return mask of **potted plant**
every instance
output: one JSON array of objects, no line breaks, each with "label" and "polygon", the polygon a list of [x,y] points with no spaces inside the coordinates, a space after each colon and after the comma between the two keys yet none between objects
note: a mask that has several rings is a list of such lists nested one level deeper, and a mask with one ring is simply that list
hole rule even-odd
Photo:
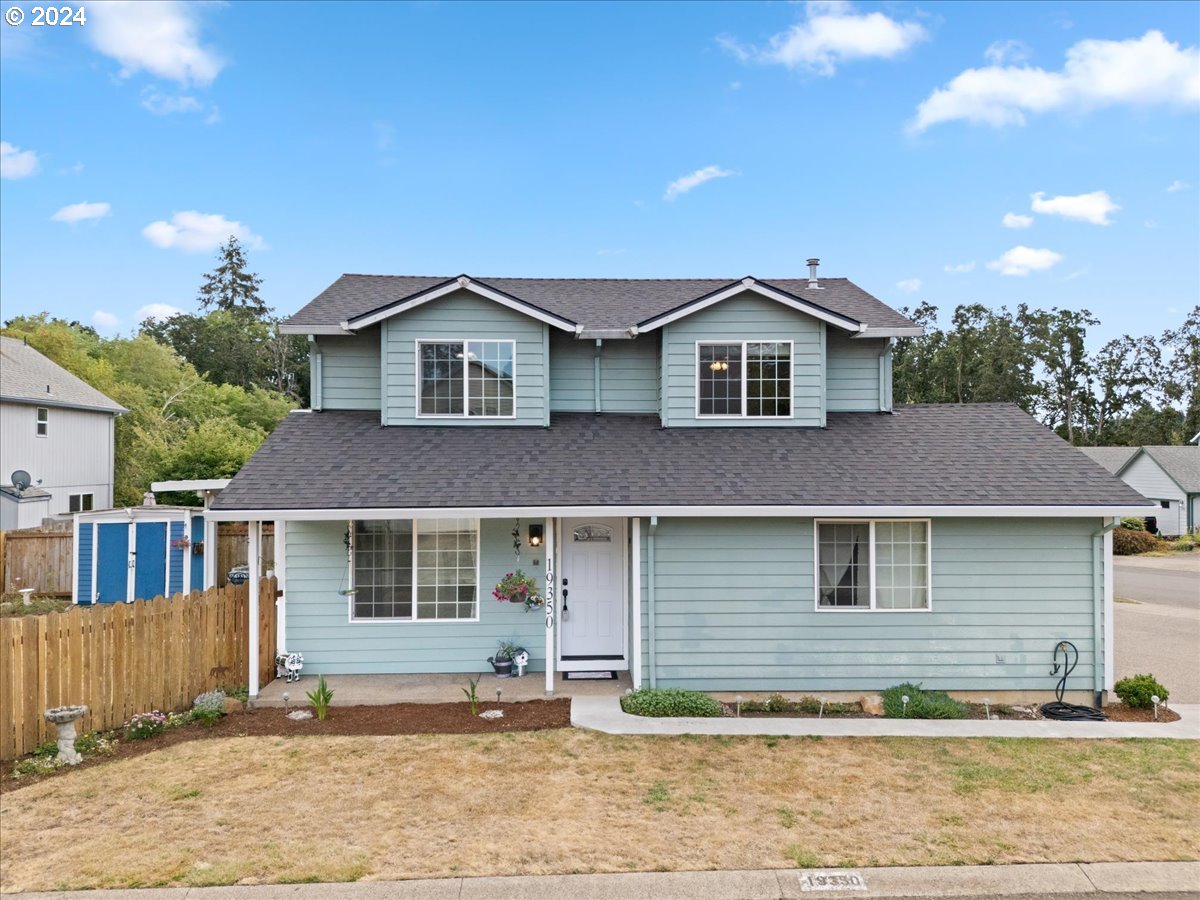
[{"label": "potted plant", "polygon": [[532,577],[525,574],[520,568],[513,572],[507,573],[496,585],[493,591],[493,595],[499,602],[522,603],[526,611],[544,605],[545,601],[543,596],[538,593],[536,580]]},{"label": "potted plant", "polygon": [[492,665],[496,675],[500,677],[507,677],[511,676],[515,658],[517,654],[523,652],[523,648],[513,643],[505,641],[499,641],[499,648],[493,657],[489,657],[487,661]]}]

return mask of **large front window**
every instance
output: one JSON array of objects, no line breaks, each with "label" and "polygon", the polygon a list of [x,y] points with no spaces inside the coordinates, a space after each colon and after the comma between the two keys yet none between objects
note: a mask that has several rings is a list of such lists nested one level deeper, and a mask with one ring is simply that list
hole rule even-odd
[{"label": "large front window", "polygon": [[436,520],[370,520],[354,522],[351,548],[353,581],[351,595],[351,619],[356,620],[472,620],[477,618],[478,548],[478,525],[474,519],[440,519]]},{"label": "large front window", "polygon": [[419,369],[418,400],[420,416],[439,417],[513,417],[515,413],[515,383],[514,376],[515,342],[499,340],[418,342]]},{"label": "large front window", "polygon": [[817,608],[822,609],[928,610],[930,606],[929,522],[925,520],[824,521],[816,523],[817,575]]},{"label": "large front window", "polygon": [[727,343],[698,343],[697,348],[697,415],[702,416],[777,418],[791,416],[792,370],[792,345],[790,341],[774,342],[747,341]]}]

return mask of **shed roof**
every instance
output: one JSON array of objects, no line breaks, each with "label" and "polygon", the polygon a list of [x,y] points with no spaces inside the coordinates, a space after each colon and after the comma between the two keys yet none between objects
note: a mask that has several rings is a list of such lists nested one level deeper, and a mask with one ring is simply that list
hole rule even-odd
[{"label": "shed roof", "polygon": [[57,406],[117,413],[122,413],[128,410],[22,341],[11,337],[0,336],[0,399],[46,406]]}]

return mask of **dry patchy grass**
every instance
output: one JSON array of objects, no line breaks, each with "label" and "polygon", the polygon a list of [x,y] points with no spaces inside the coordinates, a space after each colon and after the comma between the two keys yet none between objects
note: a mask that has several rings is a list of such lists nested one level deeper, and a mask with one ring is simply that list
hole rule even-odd
[{"label": "dry patchy grass", "polygon": [[241,738],[192,742],[38,783],[0,797],[5,840],[0,876],[2,890],[417,878],[435,876],[810,866],[1196,859],[1200,851],[1200,745],[1183,741],[1029,741],[1005,739],[628,737],[564,730],[539,733],[370,737]]}]

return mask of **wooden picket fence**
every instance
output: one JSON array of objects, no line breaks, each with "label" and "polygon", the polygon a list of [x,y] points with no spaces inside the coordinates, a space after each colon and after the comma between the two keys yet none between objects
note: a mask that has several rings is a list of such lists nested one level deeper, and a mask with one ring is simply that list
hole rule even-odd
[{"label": "wooden picket fence", "polygon": [[59,527],[0,532],[0,588],[4,594],[13,594],[24,588],[32,588],[39,594],[71,597],[72,591],[73,535],[67,522],[67,529]]},{"label": "wooden picket fence", "polygon": [[[90,709],[77,726],[81,733],[119,728],[134,714],[156,709],[165,712],[188,708],[196,695],[220,687],[245,685],[249,646],[247,585],[231,586],[167,598],[85,607],[76,606],[61,613],[0,619],[0,760],[27,754],[40,744],[54,739],[54,727],[44,720],[43,710],[62,705],[84,704]],[[273,578],[260,581],[259,662],[260,686],[273,681],[277,584]]]}]

